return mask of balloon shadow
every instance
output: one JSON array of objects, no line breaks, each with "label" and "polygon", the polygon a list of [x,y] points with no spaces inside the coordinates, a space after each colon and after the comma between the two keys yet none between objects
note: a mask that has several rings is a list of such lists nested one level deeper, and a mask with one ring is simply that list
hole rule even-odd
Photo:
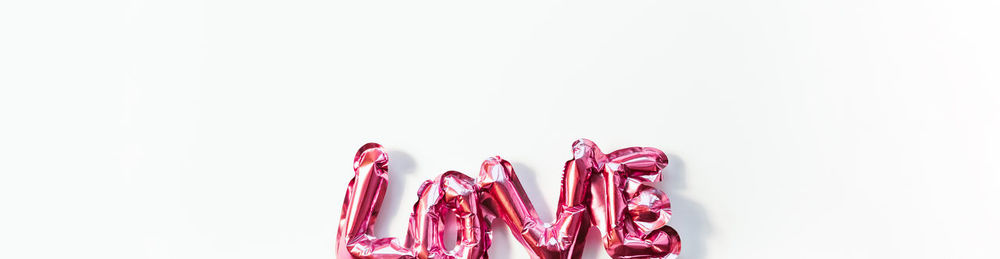
[{"label": "balloon shadow", "polygon": [[[416,168],[416,164],[412,156],[400,151],[391,150],[387,152],[388,158],[388,168],[389,178],[387,191],[380,209],[380,215],[395,215],[399,213],[411,214],[412,206],[401,206],[402,201],[412,197],[398,193],[399,190],[405,190],[406,182],[402,174],[410,174],[414,172]],[[396,239],[401,242],[405,240],[398,237],[405,237],[406,233],[405,231],[397,236],[392,234],[393,230],[388,229],[390,224],[386,224],[386,217],[380,216],[376,222],[374,228],[376,234],[387,234],[386,237],[390,236],[398,238]]]},{"label": "balloon shadow", "polygon": [[653,185],[668,194],[671,203],[672,215],[669,225],[677,231],[681,239],[681,251],[678,258],[687,259],[700,259],[707,258],[706,239],[711,232],[711,225],[708,219],[705,208],[685,194],[687,169],[684,162],[678,155],[668,154],[669,163],[663,172],[664,180]]},{"label": "balloon shadow", "polygon": [[[554,220],[555,211],[541,198],[544,194],[539,185],[537,180],[538,178],[536,172],[528,167],[520,163],[511,162],[514,171],[521,183],[523,188],[536,212],[536,213],[541,221],[547,223],[552,223]],[[549,188],[548,191],[558,195],[560,190],[558,189]]]}]

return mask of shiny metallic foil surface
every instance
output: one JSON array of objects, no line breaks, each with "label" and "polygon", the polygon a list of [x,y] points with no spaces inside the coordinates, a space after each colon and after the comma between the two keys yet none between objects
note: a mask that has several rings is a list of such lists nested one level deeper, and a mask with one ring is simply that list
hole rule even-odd
[{"label": "shiny metallic foil surface", "polygon": [[[338,258],[486,258],[491,242],[491,224],[498,220],[507,225],[516,238],[528,251],[532,258],[580,258],[588,231],[591,226],[598,228],[606,251],[612,258],[676,258],[680,250],[679,234],[667,224],[671,216],[670,202],[666,194],[648,184],[661,180],[661,171],[668,163],[666,155],[658,149],[645,147],[624,148],[605,154],[592,141],[581,139],[573,143],[573,158],[565,163],[555,221],[547,223],[540,220],[510,163],[499,157],[492,157],[483,162],[477,179],[458,172],[450,171],[423,183],[418,192],[418,199],[413,208],[405,240],[373,237],[373,230],[388,184],[388,157],[379,144],[369,143],[360,148],[354,160],[355,175],[349,184],[342,210],[336,247]],[[457,242],[452,250],[445,249],[444,224],[457,224]],[[456,222],[443,222],[447,212],[455,215]]]}]

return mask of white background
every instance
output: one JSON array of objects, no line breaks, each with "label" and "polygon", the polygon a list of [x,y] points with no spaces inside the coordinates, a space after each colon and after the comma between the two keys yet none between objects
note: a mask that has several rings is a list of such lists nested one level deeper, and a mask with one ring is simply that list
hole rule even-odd
[{"label": "white background", "polygon": [[[0,5],[0,258],[332,258],[337,223],[355,149],[372,140],[384,144],[391,153],[392,184],[377,235],[402,237],[419,182],[451,169],[475,175],[484,158],[498,154],[513,162],[543,219],[552,220],[560,172],[574,138],[588,137],[608,151],[629,146],[652,146],[666,151],[672,160],[663,188],[675,204],[672,225],[682,234],[684,259],[765,258],[999,258],[1000,224],[1000,140],[1000,45],[998,1],[890,0],[803,1],[668,0],[603,3],[588,1],[355,1],[12,1]],[[491,255],[496,258],[521,258],[527,254],[500,223]],[[586,258],[607,258],[592,231]]]}]

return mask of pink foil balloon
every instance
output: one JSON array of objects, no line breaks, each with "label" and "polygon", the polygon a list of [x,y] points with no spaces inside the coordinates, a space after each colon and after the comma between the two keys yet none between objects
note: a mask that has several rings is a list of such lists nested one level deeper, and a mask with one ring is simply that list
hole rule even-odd
[{"label": "pink foil balloon", "polygon": [[[363,146],[356,155],[354,164],[355,176],[350,182],[342,211],[337,242],[338,257],[371,258],[485,258],[490,236],[486,232],[486,221],[480,215],[479,196],[476,186],[471,177],[451,170],[431,181],[426,181],[418,191],[419,199],[414,208],[405,242],[401,243],[393,238],[376,238],[371,234],[388,185],[387,156],[379,144],[370,143]],[[443,244],[443,234],[444,228],[443,213],[454,212],[460,224],[459,244],[450,251],[446,251]]]},{"label": "pink foil balloon", "polygon": [[[419,199],[414,206],[405,242],[391,238],[376,238],[371,233],[388,184],[387,156],[379,144],[364,144],[355,157],[355,176],[350,182],[342,211],[337,242],[338,256],[358,258],[486,258],[491,241],[490,223],[495,219],[502,220],[533,258],[580,258],[586,235],[591,225],[596,226],[600,231],[605,249],[613,258],[674,258],[680,252],[679,234],[666,224],[670,218],[670,204],[666,194],[646,184],[660,180],[660,172],[667,164],[667,157],[658,149],[633,147],[605,154],[591,141],[582,138],[573,144],[573,158],[565,164],[556,221],[549,223],[541,222],[510,163],[498,157],[489,158],[483,164],[477,180],[452,170],[423,184],[418,192]],[[458,241],[453,249],[447,250],[444,245],[444,213],[454,213],[458,222]]]}]

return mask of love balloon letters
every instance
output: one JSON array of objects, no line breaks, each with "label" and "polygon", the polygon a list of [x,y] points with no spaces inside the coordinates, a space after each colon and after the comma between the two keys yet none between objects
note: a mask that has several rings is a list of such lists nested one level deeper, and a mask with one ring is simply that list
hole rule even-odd
[{"label": "love balloon letters", "polygon": [[[675,258],[680,250],[679,234],[667,224],[671,216],[670,202],[666,194],[648,184],[660,181],[661,171],[668,163],[666,155],[658,149],[646,147],[633,147],[621,149],[605,154],[592,141],[581,139],[573,143],[573,158],[565,163],[555,221],[548,223],[540,220],[510,163],[499,157],[492,157],[483,162],[477,179],[452,170],[425,182],[418,190],[418,199],[413,208],[405,240],[375,237],[372,231],[389,184],[388,157],[379,144],[369,143],[360,148],[354,159],[354,177],[349,183],[340,219],[336,247],[339,258],[487,258],[487,250],[491,244],[491,225],[498,219],[507,225],[515,237],[534,259],[579,258],[582,253],[586,234],[591,226],[598,228],[606,252],[613,258]],[[457,241],[451,250],[445,247],[444,232],[445,224],[457,224]],[[443,222],[447,213],[454,213],[456,222]]]}]

